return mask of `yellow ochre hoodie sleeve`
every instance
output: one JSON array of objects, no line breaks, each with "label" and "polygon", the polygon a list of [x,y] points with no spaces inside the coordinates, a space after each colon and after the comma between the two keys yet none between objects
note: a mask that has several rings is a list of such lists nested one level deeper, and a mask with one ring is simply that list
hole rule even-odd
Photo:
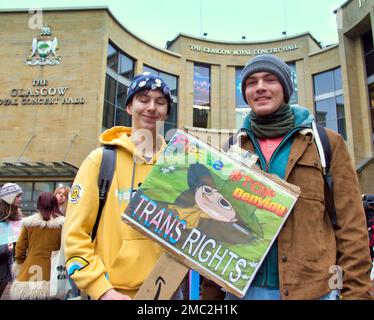
[{"label": "yellow ochre hoodie sleeve", "polygon": [[95,242],[92,244],[90,235],[96,220],[99,204],[98,178],[102,156],[102,149],[98,148],[92,152],[83,162],[77,174],[69,194],[69,200],[64,228],[64,246],[67,272],[79,288],[87,294],[93,299],[98,299],[107,291],[113,287],[106,277],[106,270],[104,265],[99,256],[95,253],[94,246]]}]

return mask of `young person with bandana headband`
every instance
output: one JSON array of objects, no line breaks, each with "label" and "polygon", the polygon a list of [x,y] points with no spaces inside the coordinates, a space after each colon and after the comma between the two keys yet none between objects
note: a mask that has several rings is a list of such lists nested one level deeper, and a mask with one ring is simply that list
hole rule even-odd
[{"label": "young person with bandana headband", "polygon": [[[261,266],[244,299],[278,300],[283,299],[339,299],[369,299],[370,285],[369,274],[371,265],[368,247],[368,236],[357,176],[343,138],[338,133],[326,129],[332,152],[330,170],[333,181],[333,197],[336,211],[337,225],[335,229],[327,212],[324,175],[312,128],[313,117],[307,109],[299,106],[290,106],[289,101],[293,91],[290,69],[286,63],[274,55],[260,55],[251,60],[243,69],[241,81],[242,96],[252,110],[244,121],[241,131],[245,133],[240,139],[241,147],[246,150],[250,150],[259,156],[258,164],[262,170],[274,174],[301,188],[301,194],[294,208]],[[203,297],[207,299],[217,297],[217,291],[211,282],[203,280]],[[232,294],[226,294],[226,299],[236,299]],[[339,281],[334,281],[341,273],[343,278]]]},{"label": "young person with bandana headband", "polygon": [[139,288],[150,273],[161,255],[164,251],[160,246],[122,221],[121,217],[138,185],[144,180],[166,145],[164,139],[157,131],[157,122],[164,121],[170,113],[172,105],[172,100],[169,88],[161,78],[147,73],[135,76],[129,87],[125,104],[126,110],[132,117],[132,128],[117,126],[105,131],[100,136],[99,140],[102,145],[116,146],[116,165],[113,178],[101,216],[95,240],[91,242],[91,235],[98,213],[99,201],[98,178],[102,156],[102,148],[95,149],[82,163],[70,192],[64,231],[65,256],[67,261],[67,271],[80,290],[89,295],[92,299],[111,300],[125,300],[133,298]]}]

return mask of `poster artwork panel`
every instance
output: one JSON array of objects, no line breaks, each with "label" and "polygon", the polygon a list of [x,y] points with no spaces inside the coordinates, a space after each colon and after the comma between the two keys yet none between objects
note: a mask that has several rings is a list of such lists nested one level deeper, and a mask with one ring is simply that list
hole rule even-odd
[{"label": "poster artwork panel", "polygon": [[122,215],[122,219],[161,245],[176,258],[239,297],[244,296],[261,264],[287,218],[299,195],[299,189],[254,167],[250,167],[243,162],[238,161],[238,157],[233,157],[212,147],[183,131],[178,130]]}]

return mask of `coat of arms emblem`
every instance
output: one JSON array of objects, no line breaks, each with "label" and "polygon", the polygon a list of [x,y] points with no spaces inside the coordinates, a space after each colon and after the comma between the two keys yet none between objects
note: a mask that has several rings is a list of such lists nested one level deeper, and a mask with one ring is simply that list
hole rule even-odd
[{"label": "coat of arms emblem", "polygon": [[57,49],[58,51],[58,42],[56,37],[52,36],[50,27],[46,25],[41,29],[41,34],[37,37],[33,39],[32,44],[32,51],[31,56],[27,57],[26,64],[34,66],[35,65],[55,65],[61,63],[61,57],[56,54]]}]

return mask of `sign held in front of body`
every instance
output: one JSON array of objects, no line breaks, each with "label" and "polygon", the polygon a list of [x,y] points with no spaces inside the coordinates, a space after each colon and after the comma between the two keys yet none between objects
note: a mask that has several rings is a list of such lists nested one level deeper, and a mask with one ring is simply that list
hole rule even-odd
[{"label": "sign held in front of body", "polygon": [[133,198],[123,215],[122,219],[164,247],[177,259],[189,267],[198,271],[230,292],[240,297],[244,296],[261,264],[295,203],[298,197],[299,189],[254,167],[248,166],[248,161],[239,162],[238,157],[233,157],[212,147],[179,129]]}]

